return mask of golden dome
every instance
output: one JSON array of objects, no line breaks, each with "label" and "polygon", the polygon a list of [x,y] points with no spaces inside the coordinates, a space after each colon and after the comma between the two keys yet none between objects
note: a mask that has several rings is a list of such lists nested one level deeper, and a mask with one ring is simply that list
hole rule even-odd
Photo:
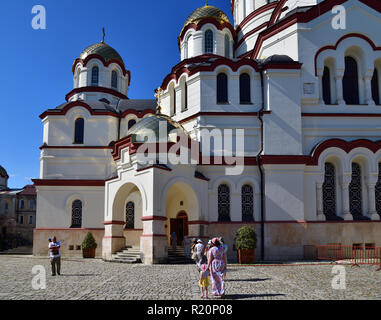
[{"label": "golden dome", "polygon": [[219,9],[213,6],[207,5],[204,6],[195,10],[187,19],[180,34],[181,34],[186,27],[190,24],[195,23],[197,24],[200,21],[207,18],[212,18],[218,20],[220,24],[227,23],[231,24],[230,23],[229,19],[225,13]]},{"label": "golden dome", "polygon": [[84,60],[89,56],[95,54],[100,56],[107,62],[111,60],[116,60],[122,63],[123,67],[125,65],[124,64],[123,60],[117,51],[105,43],[101,42],[90,46],[83,51],[80,56],[80,59]]}]

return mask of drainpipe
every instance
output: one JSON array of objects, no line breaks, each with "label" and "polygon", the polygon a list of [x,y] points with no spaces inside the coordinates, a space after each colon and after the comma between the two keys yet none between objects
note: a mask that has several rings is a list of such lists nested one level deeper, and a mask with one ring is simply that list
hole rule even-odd
[{"label": "drainpipe", "polygon": [[118,107],[121,99],[118,99],[117,106],[116,104],[116,109],[118,116],[118,124],[117,137],[117,141],[121,140],[120,139],[120,130],[121,124],[122,112],[118,110]]},{"label": "drainpipe", "polygon": [[263,262],[265,255],[264,235],[265,229],[264,222],[265,216],[264,218],[265,207],[264,209],[265,201],[265,187],[264,174],[261,162],[261,155],[264,149],[264,133],[263,116],[263,112],[265,108],[264,83],[264,78],[262,66],[260,66],[261,87],[262,93],[262,106],[258,114],[258,119],[261,124],[261,143],[260,150],[256,157],[257,161],[257,165],[260,173],[261,184],[260,182],[261,190],[261,259]]}]

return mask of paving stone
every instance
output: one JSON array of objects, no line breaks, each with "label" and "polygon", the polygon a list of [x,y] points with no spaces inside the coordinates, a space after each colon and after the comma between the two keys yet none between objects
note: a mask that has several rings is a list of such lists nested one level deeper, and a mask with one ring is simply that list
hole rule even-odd
[{"label": "paving stone", "polygon": [[[61,276],[52,277],[50,273],[50,263],[48,258],[28,256],[0,256],[0,300],[16,299],[51,300],[73,299],[96,300],[201,300],[198,285],[198,273],[195,265],[156,265],[152,266],[108,263],[98,259],[62,259],[62,265]],[[376,272],[376,266],[362,266],[356,269],[345,265],[346,277],[346,290],[333,290],[331,283],[333,278],[332,265],[321,264],[317,265],[297,264],[291,266],[259,266],[251,267],[247,266],[229,265],[226,280],[226,299],[253,300],[305,300],[358,299],[377,300],[381,299],[381,271]],[[42,265],[46,271],[46,282],[47,288],[43,290],[33,290],[32,285],[32,268],[36,265]]]}]

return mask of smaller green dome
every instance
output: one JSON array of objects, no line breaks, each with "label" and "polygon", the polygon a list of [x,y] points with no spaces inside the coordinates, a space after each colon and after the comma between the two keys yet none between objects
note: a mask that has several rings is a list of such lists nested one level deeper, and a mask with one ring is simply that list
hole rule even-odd
[{"label": "smaller green dome", "polygon": [[[176,142],[177,135],[172,135],[170,131],[178,129],[188,136],[189,136],[183,127],[177,122],[173,120],[169,117],[165,115],[160,114],[156,114],[147,116],[137,123],[129,130],[128,135],[132,137],[134,141],[139,143],[148,142],[160,142],[160,139],[164,138],[168,142]],[[167,133],[167,137],[160,137],[160,125],[166,126]],[[156,137],[150,137],[153,132]]]},{"label": "smaller green dome", "polygon": [[84,60],[89,56],[95,54],[100,56],[107,62],[111,60],[116,60],[122,63],[123,67],[124,66],[124,62],[122,58],[117,51],[102,41],[101,43],[94,44],[90,46],[83,51],[80,56],[80,59]]}]

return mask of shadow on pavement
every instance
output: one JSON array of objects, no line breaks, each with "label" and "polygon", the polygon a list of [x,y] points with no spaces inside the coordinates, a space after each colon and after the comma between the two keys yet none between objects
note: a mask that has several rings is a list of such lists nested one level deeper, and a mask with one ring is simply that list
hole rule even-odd
[{"label": "shadow on pavement", "polygon": [[234,300],[243,299],[256,298],[275,297],[283,297],[286,295],[284,294],[228,294],[227,296],[226,294],[225,300]]},{"label": "shadow on pavement", "polygon": [[226,279],[225,282],[257,282],[271,280],[271,278],[253,278],[249,279]]},{"label": "shadow on pavement", "polygon": [[100,274],[61,274],[60,277],[85,277],[96,276],[100,276]]}]

